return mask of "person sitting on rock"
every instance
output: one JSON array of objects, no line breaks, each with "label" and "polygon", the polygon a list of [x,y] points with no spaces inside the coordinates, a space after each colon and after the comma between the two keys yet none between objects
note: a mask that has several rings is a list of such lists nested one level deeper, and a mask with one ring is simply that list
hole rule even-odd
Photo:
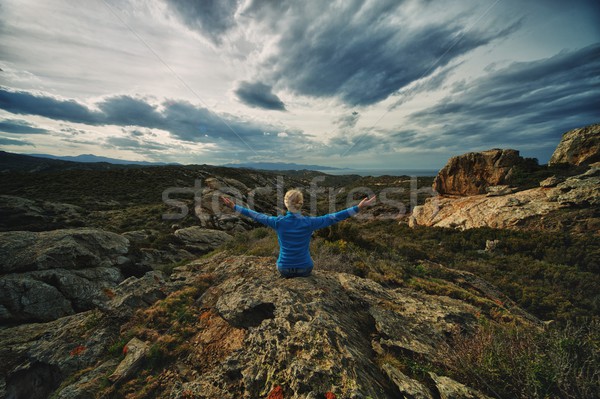
[{"label": "person sitting on rock", "polygon": [[313,262],[309,250],[310,239],[313,231],[330,226],[357,214],[361,209],[374,203],[376,197],[365,198],[357,205],[338,212],[316,217],[309,217],[301,215],[301,210],[303,203],[303,195],[301,191],[293,189],[285,193],[284,202],[288,212],[282,216],[269,216],[237,205],[230,199],[226,197],[220,197],[225,205],[238,212],[276,230],[280,249],[276,267],[283,277],[304,277],[309,276],[313,268]]}]

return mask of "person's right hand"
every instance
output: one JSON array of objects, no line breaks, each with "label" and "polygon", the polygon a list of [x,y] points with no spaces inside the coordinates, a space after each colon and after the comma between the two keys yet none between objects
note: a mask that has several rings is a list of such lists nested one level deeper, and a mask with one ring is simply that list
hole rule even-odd
[{"label": "person's right hand", "polygon": [[230,199],[226,197],[222,196],[221,195],[221,200],[223,201],[226,206],[232,209],[234,209],[235,203]]}]

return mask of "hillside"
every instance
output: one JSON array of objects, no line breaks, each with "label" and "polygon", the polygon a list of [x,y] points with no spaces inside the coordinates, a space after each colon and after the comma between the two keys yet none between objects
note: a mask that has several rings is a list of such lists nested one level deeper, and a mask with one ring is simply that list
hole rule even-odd
[{"label": "hillside", "polygon": [[[0,397],[17,398],[287,398],[590,398],[599,396],[600,238],[593,227],[599,211],[594,195],[597,164],[584,162],[590,151],[577,151],[563,145],[560,150],[581,164],[546,166],[522,159],[514,151],[494,150],[457,157],[435,178],[332,176],[311,172],[285,174],[202,165],[120,168],[107,170],[67,169],[34,171],[28,167],[0,173],[0,357]],[[307,196],[305,208],[319,214],[353,205],[369,191],[379,193],[379,204],[342,223],[316,232],[310,245],[316,269],[309,278],[281,279],[273,266],[278,252],[276,233],[222,207],[217,199],[224,194],[261,212],[279,213],[278,193],[294,187],[318,189],[314,201]],[[443,202],[478,201],[488,204],[535,190],[558,190],[567,182],[572,188],[562,193],[587,200],[562,202],[561,207],[508,226],[455,224],[450,227],[435,227],[413,221],[434,201],[432,186],[448,191],[439,199],[441,215],[460,217]],[[498,220],[502,215],[479,205],[478,220]],[[523,215],[534,200],[512,203],[510,215]],[[556,186],[539,187],[539,181],[555,176]],[[583,142],[569,134],[569,142]]]},{"label": "hillside", "polygon": [[101,156],[97,156],[93,154],[81,154],[77,156],[59,156],[48,154],[24,154],[26,155],[41,158],[57,159],[59,160],[76,162],[87,163],[109,163],[113,164],[136,165],[151,166],[166,165],[166,163],[162,162],[132,161]]},{"label": "hillside", "polygon": [[29,172],[46,172],[72,170],[105,170],[118,169],[143,166],[141,165],[131,165],[127,164],[119,165],[107,162],[78,162],[74,160],[55,159],[46,157],[18,154],[0,151],[0,172],[4,173],[16,171]]}]

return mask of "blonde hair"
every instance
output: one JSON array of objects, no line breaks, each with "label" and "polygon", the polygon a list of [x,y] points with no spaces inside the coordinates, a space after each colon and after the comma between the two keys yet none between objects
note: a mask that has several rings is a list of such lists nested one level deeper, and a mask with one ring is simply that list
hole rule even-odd
[{"label": "blonde hair", "polygon": [[289,209],[288,210],[294,213],[300,211],[302,207],[303,203],[303,196],[302,192],[296,189],[293,189],[286,192],[284,199],[285,206]]}]

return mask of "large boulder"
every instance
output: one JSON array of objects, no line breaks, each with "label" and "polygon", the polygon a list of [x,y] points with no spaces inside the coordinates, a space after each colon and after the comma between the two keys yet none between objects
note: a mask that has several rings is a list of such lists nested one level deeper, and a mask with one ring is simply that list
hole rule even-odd
[{"label": "large boulder", "polygon": [[109,267],[119,263],[119,257],[128,252],[129,242],[125,237],[114,233],[96,229],[85,228],[81,229],[64,229],[45,232],[16,231],[8,232],[0,232],[0,273],[11,273],[59,268],[66,269],[74,269],[100,267]]},{"label": "large boulder", "polygon": [[510,149],[494,149],[481,152],[472,152],[451,158],[445,166],[439,172],[434,181],[433,186],[434,190],[439,194],[444,195],[455,195],[462,196],[482,194],[486,193],[487,188],[493,186],[502,185],[506,183],[514,166],[523,162],[523,158],[519,156],[519,151]]},{"label": "large boulder", "polygon": [[212,250],[232,239],[232,236],[223,231],[203,228],[199,226],[194,226],[174,231],[174,235],[183,242],[184,242],[186,249],[199,252],[207,252]]},{"label": "large boulder", "polygon": [[600,124],[594,124],[589,126],[568,131],[562,137],[561,141],[554,152],[549,162],[549,165],[561,164],[586,165],[600,161]]},{"label": "large boulder", "polygon": [[11,195],[0,195],[0,231],[22,230],[39,231],[43,231],[64,228],[85,226],[88,212],[84,209],[75,205],[38,200],[33,200]]},{"label": "large boulder", "polygon": [[0,233],[0,323],[18,323],[36,321],[50,321],[60,317],[100,306],[110,299],[110,290],[125,278],[121,268],[129,267],[130,262],[126,256],[129,246],[129,241],[120,235],[96,229],[68,229],[45,232],[13,231]]}]

